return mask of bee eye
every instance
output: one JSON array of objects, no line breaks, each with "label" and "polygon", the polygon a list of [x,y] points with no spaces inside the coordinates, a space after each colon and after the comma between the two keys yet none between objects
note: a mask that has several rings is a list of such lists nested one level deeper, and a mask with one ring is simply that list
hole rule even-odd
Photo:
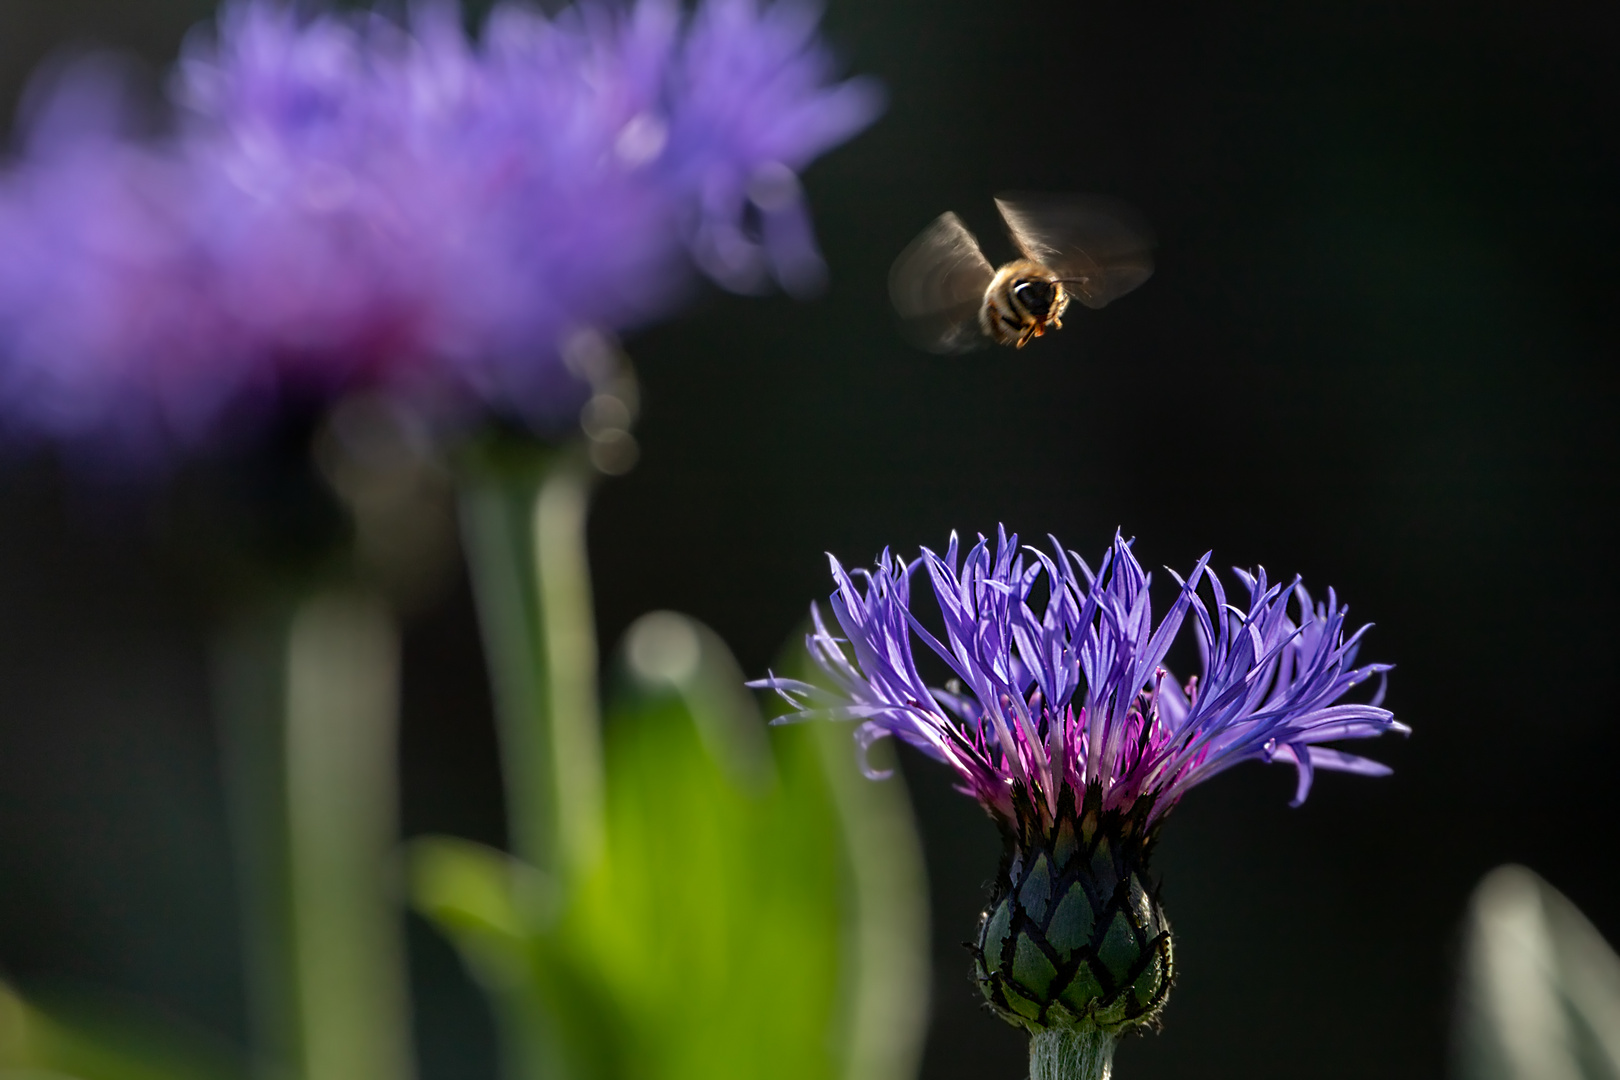
[{"label": "bee eye", "polygon": [[1031,315],[1037,318],[1044,318],[1049,314],[1055,299],[1055,290],[1052,283],[1041,280],[1024,280],[1014,284],[1013,293]]}]

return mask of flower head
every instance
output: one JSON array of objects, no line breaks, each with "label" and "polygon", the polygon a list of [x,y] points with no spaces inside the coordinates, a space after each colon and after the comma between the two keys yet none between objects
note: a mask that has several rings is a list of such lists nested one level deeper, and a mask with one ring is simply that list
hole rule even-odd
[{"label": "flower head", "polygon": [[160,139],[137,136],[123,119],[126,95],[104,65],[75,68],[32,115],[21,154],[0,183],[0,416],[11,429],[153,453],[210,439],[287,399],[323,401],[354,389],[384,390],[445,410],[491,410],[547,428],[572,418],[589,390],[563,345],[581,331],[626,331],[670,312],[694,266],[729,288],[753,292],[772,279],[797,289],[821,272],[796,172],[872,120],[879,95],[866,81],[837,82],[808,10],[791,2],[704,0],[688,15],[672,0],[617,6],[591,0],[552,19],[512,3],[497,7],[474,42],[449,1],[416,5],[407,23],[370,12],[298,9],[272,0],[230,0],[211,34],[192,35],[171,81],[172,133]]},{"label": "flower head", "polygon": [[[1287,762],[1299,770],[1295,806],[1305,799],[1317,768],[1382,776],[1388,767],[1320,744],[1409,730],[1380,705],[1383,685],[1367,704],[1340,701],[1350,689],[1389,670],[1389,664],[1354,665],[1364,627],[1346,635],[1346,612],[1330,589],[1326,604],[1314,603],[1299,581],[1270,583],[1264,571],[1238,572],[1248,604],[1232,603],[1205,555],[1184,580],[1167,614],[1154,623],[1147,576],[1124,539],[1117,538],[1095,570],[1054,542],[1050,555],[1002,533],[993,549],[984,537],[964,555],[954,534],[943,556],[927,549],[912,563],[885,552],[876,568],[851,575],[831,559],[837,589],[830,602],[843,637],[833,635],[817,609],[807,647],[832,684],[830,689],[774,677],[757,684],[777,689],[800,709],[787,719],[834,717],[856,719],[861,744],[892,735],[956,769],[966,790],[1003,821],[1012,822],[1020,796],[1046,816],[1056,815],[1061,793],[1096,790],[1102,810],[1137,810],[1150,826],[1170,810],[1189,788],[1245,760]],[[1163,665],[1173,643],[1189,620],[1202,658],[1202,673],[1180,684]],[[911,609],[910,582],[919,566],[926,570],[944,624],[942,636],[929,631]],[[913,640],[941,659],[955,677],[947,688],[928,686],[915,663]],[[1207,584],[1214,606],[1199,591]]]},{"label": "flower head", "polygon": [[[1093,1040],[1106,1060],[1116,1033],[1155,1022],[1174,982],[1172,937],[1147,865],[1162,819],[1189,788],[1244,760],[1284,761],[1298,768],[1297,806],[1319,767],[1377,776],[1387,767],[1319,744],[1408,730],[1379,705],[1385,664],[1354,665],[1363,628],[1347,635],[1344,609],[1330,590],[1326,604],[1315,604],[1297,580],[1285,585],[1237,570],[1248,604],[1233,602],[1201,558],[1162,619],[1154,623],[1148,576],[1119,536],[1094,570],[1054,541],[1052,553],[1024,547],[1002,532],[993,548],[984,538],[964,554],[954,535],[943,556],[926,549],[912,562],[885,552],[874,569],[849,574],[834,558],[832,606],[842,637],[833,634],[816,608],[807,645],[830,685],[773,677],[752,685],[776,689],[798,710],[783,719],[854,718],[860,746],[893,735],[950,766],[999,824],[1006,842],[1002,866],[972,949],[978,986],[997,1014],[1032,1033],[1032,1075],[1048,1075],[1036,1059],[1073,1039]],[[1202,672],[1182,685],[1164,667],[1173,644],[1189,622],[1202,659]],[[932,633],[912,609],[910,586],[917,568],[925,568],[943,623],[943,634]],[[955,677],[944,687],[929,686],[917,666],[912,642],[921,642]],[[1349,690],[1377,675],[1381,687],[1365,705],[1341,701]]]}]

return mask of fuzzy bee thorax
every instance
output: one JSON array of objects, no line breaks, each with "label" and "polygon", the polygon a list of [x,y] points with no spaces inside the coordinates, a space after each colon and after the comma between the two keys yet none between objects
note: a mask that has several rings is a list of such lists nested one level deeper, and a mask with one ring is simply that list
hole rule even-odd
[{"label": "fuzzy bee thorax", "polygon": [[1042,264],[1028,260],[1018,260],[1006,264],[997,271],[986,291],[980,314],[980,325],[985,335],[1000,344],[1011,344],[1021,347],[1033,338],[1041,336],[1049,329],[1061,328],[1061,318],[1069,303],[1068,293],[1054,272]]}]

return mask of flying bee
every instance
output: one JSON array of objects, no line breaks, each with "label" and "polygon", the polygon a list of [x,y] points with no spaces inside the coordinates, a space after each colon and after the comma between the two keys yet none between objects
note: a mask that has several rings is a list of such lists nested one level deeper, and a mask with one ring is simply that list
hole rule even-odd
[{"label": "flying bee", "polygon": [[993,343],[1021,348],[1050,329],[1059,329],[1071,299],[1095,310],[1138,287],[1152,275],[1151,234],[1127,206],[1099,196],[1003,196],[994,200],[1021,257],[994,269],[976,239],[953,211],[942,214],[900,254],[889,273],[890,294],[911,338],[930,351],[942,353],[965,352]]}]

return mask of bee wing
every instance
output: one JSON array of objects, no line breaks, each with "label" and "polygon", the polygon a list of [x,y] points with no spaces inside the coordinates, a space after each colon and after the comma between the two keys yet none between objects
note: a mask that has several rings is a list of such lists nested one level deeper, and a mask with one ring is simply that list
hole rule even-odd
[{"label": "bee wing", "polygon": [[908,335],[927,350],[944,353],[968,351],[987,344],[978,324],[978,314],[994,272],[976,240],[954,213],[946,212],[929,225],[897,258],[889,274],[889,288],[892,302],[905,323]]},{"label": "bee wing", "polygon": [[1153,233],[1134,210],[1118,201],[1099,196],[1063,195],[1021,195],[997,197],[996,203],[1014,242],[1027,258],[1048,266],[1060,276],[1071,293],[1086,307],[1099,308],[1142,285],[1153,273]]}]

